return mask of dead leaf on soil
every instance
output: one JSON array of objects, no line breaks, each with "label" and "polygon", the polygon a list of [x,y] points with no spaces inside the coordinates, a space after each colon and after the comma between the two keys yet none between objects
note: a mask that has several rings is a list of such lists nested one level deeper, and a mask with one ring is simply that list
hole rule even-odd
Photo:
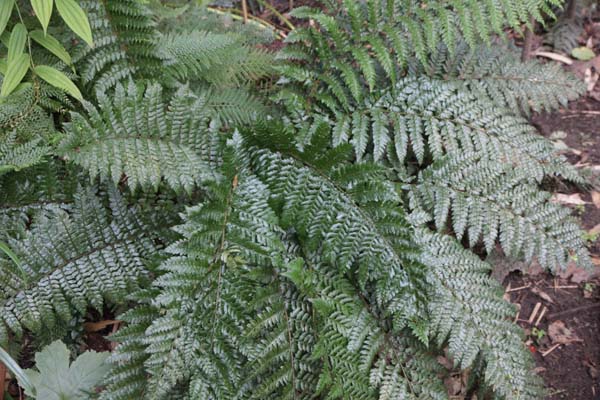
[{"label": "dead leaf on soil", "polygon": [[595,235],[600,235],[600,224],[599,224],[595,226],[588,231],[588,234],[592,236]]},{"label": "dead leaf on soil", "polygon": [[525,274],[533,276],[538,275],[544,271],[535,257],[532,262],[528,263],[510,259],[504,256],[502,251],[499,247],[488,255],[487,262],[491,264],[493,268],[491,276],[501,283],[503,283],[506,277],[513,271],[520,271]]},{"label": "dead leaf on soil", "polygon": [[591,194],[593,203],[596,207],[600,209],[600,192],[594,191],[592,191]]},{"label": "dead leaf on soil", "polygon": [[564,279],[570,279],[571,282],[578,284],[589,280],[592,275],[592,271],[578,266],[575,262],[571,261],[568,264],[566,269],[559,271],[558,275]]},{"label": "dead leaf on soil", "polygon": [[567,65],[572,65],[574,60],[561,54],[549,52],[547,52],[539,51],[535,53],[536,56],[541,57],[549,58],[550,59],[561,62]]},{"label": "dead leaf on soil", "polygon": [[551,201],[556,203],[572,205],[582,205],[589,204],[589,202],[584,201],[581,197],[580,193],[571,194],[571,195],[557,193],[552,196]]},{"label": "dead leaf on soil", "polygon": [[554,301],[548,294],[544,292],[540,289],[536,287],[535,287],[531,289],[531,292],[535,294],[543,300],[549,303],[554,303]]},{"label": "dead leaf on soil", "polygon": [[558,320],[549,325],[548,330],[548,335],[554,344],[563,344],[567,345],[576,342],[582,342],[582,339],[576,336],[576,334],[566,327],[565,322]]},{"label": "dead leaf on soil", "polygon": [[119,324],[122,321],[116,320],[103,320],[105,321],[93,322],[88,322],[84,323],[84,329],[88,332],[96,332],[102,330],[111,325]]}]

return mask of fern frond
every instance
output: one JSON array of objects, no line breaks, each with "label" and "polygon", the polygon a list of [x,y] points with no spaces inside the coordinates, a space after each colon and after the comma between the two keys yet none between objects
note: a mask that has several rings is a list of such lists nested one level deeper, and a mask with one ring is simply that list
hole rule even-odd
[{"label": "fern frond", "polygon": [[0,146],[0,175],[13,171],[18,171],[22,169],[30,167],[40,162],[44,156],[48,153],[49,148],[40,144],[41,139],[34,139],[25,143],[17,143],[16,139],[17,137],[16,131],[14,131],[3,138],[0,136],[1,141]]},{"label": "fern frond", "polygon": [[[277,135],[269,134],[275,128],[255,130],[254,140],[260,140],[264,146],[286,151],[282,154],[252,147],[248,153],[250,165],[260,179],[266,183],[276,201],[282,204],[282,222],[295,228],[303,243],[309,250],[321,247],[322,257],[346,273],[357,276],[361,287],[371,284],[377,285],[378,306],[394,317],[397,329],[403,328],[409,319],[417,314],[418,308],[412,274],[417,274],[419,266],[413,262],[415,254],[411,251],[410,229],[399,206],[401,200],[391,184],[381,178],[381,170],[370,164],[346,165],[321,170],[317,168],[321,161],[309,158],[302,161],[302,156],[284,140],[278,143]],[[317,145],[302,153],[305,157],[310,154],[319,154]],[[286,136],[285,131],[279,139]],[[393,276],[393,283],[388,279]],[[323,157],[327,160],[327,152]]]},{"label": "fern frond", "polygon": [[199,79],[217,86],[235,86],[255,80],[271,72],[272,59],[267,52],[244,45],[243,40],[235,35],[200,31],[170,33],[162,36],[157,45],[161,58],[165,60],[166,72],[172,74],[175,79],[182,81]]},{"label": "fern frond", "polygon": [[38,219],[45,219],[58,210],[67,210],[73,201],[73,196],[77,188],[77,181],[72,171],[57,162],[48,161],[34,166],[23,171],[7,174],[0,177],[0,240],[5,242],[7,237],[23,237],[29,225],[37,223]]},{"label": "fern frond", "polygon": [[[447,345],[449,352],[456,364],[462,369],[474,368],[474,373],[480,374],[486,384],[497,394],[507,399],[540,399],[543,395],[543,383],[532,372],[534,365],[522,340],[523,333],[520,328],[511,321],[515,313],[514,307],[502,299],[504,292],[502,286],[488,275],[492,267],[481,261],[475,254],[466,250],[454,239],[448,236],[430,233],[425,230],[420,230],[418,236],[423,248],[422,262],[429,268],[428,279],[431,289],[429,306],[430,328],[435,334],[436,341],[440,346]],[[482,370],[475,368],[480,364],[484,364]]]},{"label": "fern frond", "polygon": [[511,108],[515,113],[522,112],[528,114],[532,111],[549,111],[564,106],[570,101],[575,100],[585,92],[585,86],[573,75],[563,70],[560,65],[553,63],[543,63],[533,60],[522,62],[516,49],[501,46],[483,47],[471,50],[465,43],[459,43],[453,53],[445,47],[440,47],[436,53],[432,55],[427,65],[416,62],[411,66],[411,73],[419,76],[425,74],[433,78],[455,83],[478,96],[486,97],[501,107]]},{"label": "fern frond", "polygon": [[[391,90],[359,108],[336,112],[329,120],[336,135],[332,140],[350,142],[353,146],[358,160],[371,152],[377,162],[385,158],[402,164],[414,158],[421,164],[427,164],[432,160],[437,160],[448,154],[475,153],[495,162],[513,166],[520,177],[540,182],[546,176],[558,176],[579,183],[584,183],[583,177],[562,158],[555,154],[552,144],[535,133],[523,118],[513,116],[508,110],[500,108],[486,98],[460,89],[454,84],[422,78],[404,78]],[[324,120],[316,111],[312,117],[316,120]]]},{"label": "fern frond", "polygon": [[23,89],[19,90],[4,98],[0,107],[0,135],[15,131],[17,137],[20,141],[41,140],[47,141],[55,131],[53,120],[51,115],[41,107],[42,103],[49,101],[53,92],[47,93],[48,85],[40,85],[37,83],[34,85],[26,85]]},{"label": "fern frond", "polygon": [[524,183],[519,173],[509,166],[492,162],[468,154],[461,157],[452,158],[438,162],[421,172],[417,183],[411,193],[414,207],[430,212],[439,231],[445,230],[451,214],[451,227],[459,240],[466,234],[472,247],[482,240],[488,252],[492,250],[498,240],[507,255],[524,259],[530,261],[535,256],[546,269],[556,271],[565,266],[570,259],[577,259],[584,265],[591,265],[578,225],[571,219],[569,209],[549,202],[551,195],[540,191],[537,185]]},{"label": "fern frond", "polygon": [[23,239],[9,238],[8,243],[21,262],[18,266],[6,257],[0,260],[0,271],[3,290],[0,301],[1,309],[0,341],[7,341],[7,328],[20,336],[24,327],[34,332],[70,319],[74,312],[84,313],[89,304],[100,310],[105,300],[119,302],[145,276],[144,258],[156,250],[152,237],[135,211],[127,208],[114,188],[109,190],[109,210],[102,204],[102,200],[93,193],[93,188],[76,193],[74,202],[68,213],[58,210],[48,218],[40,220],[27,231]]},{"label": "fern frond", "polygon": [[211,136],[216,134],[209,126],[210,113],[205,106],[206,99],[192,94],[183,87],[167,107],[163,101],[162,88],[156,84],[140,89],[132,82],[126,87],[118,86],[112,98],[100,96],[100,110],[88,104],[86,116],[74,112],[71,123],[65,125],[68,134],[59,147],[60,154],[85,169],[93,177],[99,176],[103,179],[117,183],[124,179],[132,188],[157,189],[163,179],[174,189],[190,192],[195,185],[208,179],[215,179],[208,163],[214,162]]},{"label": "fern frond", "polygon": [[[352,92],[357,102],[361,103],[361,98],[356,96],[360,92],[368,93],[375,89],[375,80],[383,87],[393,85],[402,74],[404,66],[414,56],[425,65],[429,55],[436,52],[438,45],[443,44],[453,52],[457,38],[464,38],[472,48],[480,41],[488,42],[492,33],[501,34],[505,24],[520,31],[522,23],[528,23],[531,16],[542,22],[541,10],[547,11],[550,5],[556,5],[558,0],[537,0],[526,2],[514,0],[476,2],[468,0],[419,2],[396,0],[387,1],[373,0],[358,3],[351,0],[345,0],[341,2],[325,1],[322,9],[300,7],[291,12],[294,17],[312,21],[308,26],[292,31],[286,40],[289,44],[282,51],[282,58],[303,60],[317,79],[293,78],[285,66],[282,71],[301,90],[302,86],[314,86],[319,93],[323,87],[321,77],[334,71],[335,79],[340,79]],[[356,75],[343,70],[354,64]],[[378,71],[376,79],[374,71]]]},{"label": "fern frond", "polygon": [[95,45],[92,49],[83,42],[71,50],[72,59],[80,77],[80,85],[90,91],[92,95],[99,93],[104,94],[118,84],[139,76],[150,77],[159,73],[157,69],[163,62],[155,55],[157,39],[154,24],[147,11],[142,4],[134,0],[109,0],[100,2],[93,0],[83,0],[80,5],[86,12],[92,29]]}]

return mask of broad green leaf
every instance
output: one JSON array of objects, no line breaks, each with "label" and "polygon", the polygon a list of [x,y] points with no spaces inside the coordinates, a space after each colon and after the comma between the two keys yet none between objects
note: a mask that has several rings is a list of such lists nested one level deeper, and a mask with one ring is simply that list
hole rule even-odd
[{"label": "broad green leaf", "polygon": [[0,74],[4,75],[2,76],[6,75],[8,65],[6,59],[0,59]]},{"label": "broad green leaf", "polygon": [[10,41],[10,32],[6,31],[1,35],[0,36],[0,41],[7,49]]},{"label": "broad green leaf", "polygon": [[0,2],[0,33],[1,35],[4,31],[12,13],[13,8],[14,4],[14,0],[3,0],[1,1]]},{"label": "broad green leaf", "polygon": [[77,399],[84,399],[89,398],[86,393],[91,392],[109,370],[110,366],[105,362],[109,353],[98,353],[91,351],[82,354],[69,366],[69,359],[70,353],[65,344],[60,341],[55,341],[36,354],[35,358],[37,371],[32,369],[25,370],[27,376],[35,388],[37,399],[52,400]]},{"label": "broad green leaf", "polygon": [[35,390],[31,382],[26,374],[12,357],[0,346],[0,363],[3,363],[8,369],[17,379],[20,385],[29,393],[35,396]]},{"label": "broad green leaf", "polygon": [[595,54],[593,50],[587,47],[577,47],[579,48],[574,48],[572,51],[572,56],[577,59],[583,61],[588,61],[594,58]]},{"label": "broad green leaf", "polygon": [[24,52],[27,38],[27,29],[22,23],[18,23],[13,29],[10,38],[8,48],[8,61],[9,63],[18,56]]},{"label": "broad green leaf", "polygon": [[34,72],[41,78],[50,84],[56,87],[65,91],[71,95],[79,100],[83,100],[82,94],[75,84],[63,73],[52,67],[48,66],[41,65],[34,68]]},{"label": "broad green leaf", "polygon": [[36,15],[42,26],[45,34],[47,32],[47,28],[50,20],[53,8],[53,0],[31,0],[31,4]]},{"label": "broad green leaf", "polygon": [[11,61],[8,62],[7,71],[3,81],[2,86],[0,93],[0,96],[4,97],[12,93],[22,80],[29,68],[29,55],[25,54],[22,54]]},{"label": "broad green leaf", "polygon": [[56,6],[61,16],[70,29],[83,39],[90,47],[93,47],[93,40],[92,33],[87,15],[85,13],[75,0],[56,0]]},{"label": "broad green leaf", "polygon": [[70,55],[59,41],[49,34],[45,34],[41,30],[37,30],[30,33],[30,37],[36,42],[48,50],[57,57],[68,65],[72,65],[72,60]]}]

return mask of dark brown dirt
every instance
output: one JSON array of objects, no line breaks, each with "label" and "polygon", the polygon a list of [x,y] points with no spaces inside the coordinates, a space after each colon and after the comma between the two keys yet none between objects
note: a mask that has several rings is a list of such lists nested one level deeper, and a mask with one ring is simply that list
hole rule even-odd
[{"label": "dark brown dirt", "polygon": [[[528,285],[531,287],[510,293],[510,301],[520,306],[519,323],[529,335],[529,343],[536,359],[537,370],[544,379],[550,393],[546,400],[600,400],[600,279],[596,278],[586,282],[541,274],[536,276],[512,273],[504,283],[514,289]],[[535,115],[532,120],[542,134],[555,142],[561,141],[569,148],[564,150],[564,154],[571,163],[588,172],[596,187],[584,188],[563,187],[557,190],[566,194],[580,193],[581,197],[587,204],[578,206],[572,205],[575,215],[581,218],[583,228],[588,231],[600,224],[600,208],[593,204],[591,191],[597,190],[600,159],[600,102],[590,97],[571,103],[566,109],[550,114]],[[549,337],[549,326],[561,320],[577,340],[571,344],[559,346],[547,354],[557,343]],[[548,310],[536,328],[540,332],[546,335],[538,340],[533,329],[536,321],[529,323],[530,316],[538,302]],[[600,240],[592,239],[588,245],[594,258],[600,257]]]},{"label": "dark brown dirt", "polygon": [[[600,319],[600,297],[599,280],[583,284],[576,285],[566,279],[556,278],[546,274],[535,276],[516,274],[509,275],[506,283],[514,289],[529,285],[531,287],[510,293],[510,301],[520,307],[518,322],[529,336],[528,344],[535,357],[538,372],[544,379],[550,394],[546,399],[551,400],[567,399],[572,400],[587,400],[600,399]],[[550,325],[561,320],[568,329],[572,331],[575,342],[552,349],[556,343],[549,337]],[[535,327],[536,317],[532,324],[528,321],[537,303],[541,304],[537,316],[545,306],[547,311],[537,327]],[[534,328],[546,334],[539,340],[535,334]],[[584,298],[585,289],[591,289]]]}]

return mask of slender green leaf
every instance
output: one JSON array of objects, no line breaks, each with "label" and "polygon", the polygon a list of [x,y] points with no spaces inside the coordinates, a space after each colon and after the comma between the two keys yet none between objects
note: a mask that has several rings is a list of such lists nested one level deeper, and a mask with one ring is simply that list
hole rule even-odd
[{"label": "slender green leaf", "polygon": [[4,97],[12,93],[22,80],[29,68],[29,54],[22,54],[11,61],[8,62],[7,71],[3,81],[2,86],[0,93],[0,96]]},{"label": "slender green leaf", "polygon": [[13,358],[0,346],[0,360],[17,379],[20,385],[27,391],[31,393],[35,393],[35,389],[31,382],[23,370]]},{"label": "slender green leaf", "polygon": [[47,28],[50,20],[53,8],[53,0],[31,0],[31,4],[36,15],[42,26],[45,34],[47,32]]},{"label": "slender green leaf", "polygon": [[48,66],[41,65],[34,68],[34,72],[41,78],[50,84],[56,87],[65,91],[71,95],[79,100],[83,100],[82,94],[75,84],[63,73],[52,67]]},{"label": "slender green leaf", "polygon": [[13,29],[10,38],[8,48],[8,61],[9,63],[24,52],[27,38],[27,29],[22,23],[18,23]]},{"label": "slender green leaf", "polygon": [[[2,242],[0,242],[0,251],[5,253],[13,262],[18,268],[21,274],[21,275],[25,281],[28,281],[28,276],[26,271],[22,268],[21,263],[18,257],[6,243]],[[4,167],[15,167],[13,166],[0,166],[0,174]],[[12,171],[15,168],[11,168]]]},{"label": "slender green leaf", "polygon": [[57,57],[68,65],[72,65],[72,60],[70,55],[59,41],[49,34],[45,34],[41,30],[37,30],[30,33],[30,37],[36,42],[48,50]]},{"label": "slender green leaf", "polygon": [[20,266],[20,261],[17,256],[10,248],[6,243],[2,242],[0,242],[0,251],[4,252],[19,268]]},{"label": "slender green leaf", "polygon": [[12,13],[13,8],[14,4],[14,0],[2,0],[4,1],[0,1],[0,33],[1,35],[4,31]]},{"label": "slender green leaf", "polygon": [[4,75],[2,76],[6,75],[8,65],[6,59],[0,59],[0,74]]},{"label": "slender green leaf", "polygon": [[75,0],[56,0],[56,6],[61,16],[70,29],[83,39],[90,47],[93,47],[93,40],[92,33],[88,18],[83,9],[79,6]]}]

